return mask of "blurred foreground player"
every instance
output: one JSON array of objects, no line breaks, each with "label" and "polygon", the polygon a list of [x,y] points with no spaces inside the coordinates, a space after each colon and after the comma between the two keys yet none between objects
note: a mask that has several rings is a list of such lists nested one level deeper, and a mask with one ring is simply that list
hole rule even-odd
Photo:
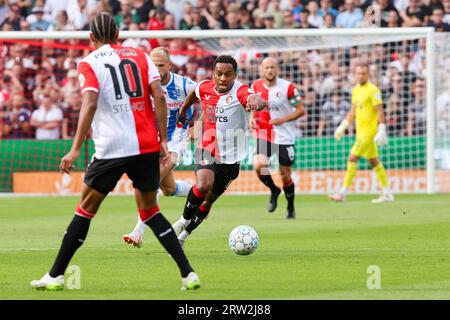
[{"label": "blurred foreground player", "polygon": [[[163,246],[176,262],[180,270],[182,278],[182,290],[200,288],[200,279],[190,265],[180,245],[170,224],[161,213],[157,203],[156,194],[159,184],[159,161],[168,161],[167,138],[166,126],[160,126],[158,130],[155,125],[155,113],[159,123],[165,123],[167,119],[166,104],[158,71],[148,55],[139,50],[115,45],[118,35],[118,29],[112,16],[102,12],[92,21],[90,37],[97,49],[81,61],[78,66],[79,77],[83,100],[77,131],[70,152],[61,159],[60,169],[69,174],[75,160],[79,157],[82,144],[92,123],[92,134],[95,146],[95,154],[86,171],[80,202],[76,208],[74,217],[66,231],[59,252],[51,269],[39,280],[32,281],[31,285],[37,289],[50,290],[62,290],[64,286],[64,273],[71,259],[86,238],[91,220],[95,215],[104,199],[125,172],[133,182],[136,201],[140,217],[152,230]],[[150,94],[153,98],[155,111],[153,109]]]}]

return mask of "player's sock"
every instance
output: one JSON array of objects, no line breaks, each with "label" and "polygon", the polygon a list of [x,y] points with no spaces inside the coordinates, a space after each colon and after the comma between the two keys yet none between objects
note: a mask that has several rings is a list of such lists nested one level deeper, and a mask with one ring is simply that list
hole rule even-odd
[{"label": "player's sock", "polygon": [[174,192],[172,196],[183,197],[184,197],[188,196],[189,192],[192,187],[192,185],[186,181],[181,180],[177,180],[176,183],[176,191]]},{"label": "player's sock", "polygon": [[290,180],[286,182],[283,186],[284,193],[288,203],[288,209],[294,209],[295,188],[295,186],[291,178]]},{"label": "player's sock", "polygon": [[189,263],[187,258],[184,253],[181,247],[173,229],[169,222],[163,215],[160,211],[158,207],[144,210],[139,210],[141,219],[143,221],[150,227],[158,240],[161,244],[176,262],[180,270],[182,277],[186,277],[193,270]]},{"label": "player's sock", "polygon": [[389,185],[387,173],[382,163],[380,162],[379,161],[378,165],[373,168],[377,177],[378,180],[385,193],[386,189],[385,191],[386,188],[389,189]]},{"label": "player's sock", "polygon": [[186,226],[185,231],[187,231],[190,235],[192,232],[192,231],[196,229],[203,221],[207,216],[209,213],[210,209],[208,209],[200,205],[196,211],[195,215],[193,217],[188,225]]},{"label": "player's sock", "polygon": [[190,220],[193,216],[195,212],[197,207],[204,201],[205,197],[205,195],[200,192],[197,188],[195,184],[190,190],[186,200],[185,206],[184,207],[183,216],[186,220]]},{"label": "player's sock", "polygon": [[258,177],[260,181],[270,189],[272,193],[276,193],[277,192],[281,190],[274,184],[274,183],[271,175],[262,175],[258,174]]},{"label": "player's sock", "polygon": [[49,273],[50,277],[55,277],[63,275],[71,259],[75,253],[78,248],[82,245],[87,235],[89,228],[91,220],[95,215],[95,213],[91,213],[84,210],[78,205],[75,212],[75,215],[68,227],[63,238],[61,246],[57,256],[53,265]]},{"label": "player's sock", "polygon": [[145,232],[146,227],[147,229],[147,225],[141,221],[140,217],[138,217],[138,222],[137,222],[135,227],[133,231],[134,232],[139,232],[142,236]]},{"label": "player's sock", "polygon": [[353,162],[349,161],[347,163],[347,167],[345,176],[344,181],[344,188],[348,189],[351,185],[353,180],[356,175],[357,169],[357,162]]}]

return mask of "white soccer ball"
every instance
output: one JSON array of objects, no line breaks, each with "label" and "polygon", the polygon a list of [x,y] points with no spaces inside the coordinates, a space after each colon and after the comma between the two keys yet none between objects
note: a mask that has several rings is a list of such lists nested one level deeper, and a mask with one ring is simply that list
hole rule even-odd
[{"label": "white soccer ball", "polygon": [[242,225],[237,227],[232,230],[229,236],[229,246],[236,254],[241,255],[248,255],[254,252],[257,248],[259,244],[259,238],[257,233],[251,226]]}]

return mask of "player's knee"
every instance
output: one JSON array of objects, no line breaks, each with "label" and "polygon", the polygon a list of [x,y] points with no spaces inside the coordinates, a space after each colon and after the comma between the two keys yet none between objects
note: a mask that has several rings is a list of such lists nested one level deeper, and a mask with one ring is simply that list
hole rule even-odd
[{"label": "player's knee", "polygon": [[213,184],[211,182],[207,181],[199,181],[196,185],[197,190],[200,192],[205,195],[210,191],[212,190],[212,188]]}]

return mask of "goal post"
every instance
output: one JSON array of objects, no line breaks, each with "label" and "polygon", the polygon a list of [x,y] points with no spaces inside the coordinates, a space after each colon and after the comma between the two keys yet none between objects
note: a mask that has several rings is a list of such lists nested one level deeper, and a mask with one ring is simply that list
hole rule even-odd
[{"label": "goal post", "polygon": [[[307,115],[297,121],[296,159],[293,171],[297,192],[301,194],[329,193],[337,190],[342,182],[347,157],[354,140],[354,128],[349,131],[341,142],[336,142],[330,133],[348,106],[353,79],[352,72],[356,61],[365,61],[371,65],[372,80],[382,88],[385,111],[391,116],[389,126],[389,146],[379,148],[381,158],[388,172],[393,190],[397,193],[421,193],[450,192],[450,142],[447,138],[450,120],[436,115],[436,97],[447,89],[447,77],[445,70],[450,67],[449,36],[435,33],[433,28],[358,28],[354,29],[311,29],[154,31],[120,31],[120,41],[127,39],[176,39],[194,40],[202,52],[202,57],[229,54],[237,58],[239,69],[238,79],[249,85],[259,77],[258,65],[265,56],[275,56],[280,62],[280,76],[294,82],[303,93]],[[0,192],[68,194],[78,192],[85,166],[93,151],[92,141],[86,141],[85,154],[77,167],[79,172],[68,177],[57,173],[57,158],[66,153],[70,145],[70,140],[53,141],[13,140],[3,136],[0,142]],[[45,46],[54,46],[56,52],[52,58],[58,63],[57,54],[70,49],[70,40],[89,40],[89,31],[73,32],[0,32],[0,48],[8,58],[10,47],[16,43],[25,43],[28,49],[35,47],[40,51],[39,41],[50,40]],[[266,192],[265,188],[257,179],[252,166],[252,155],[255,145],[252,138],[247,158],[242,161],[240,177],[231,185],[229,192],[244,194],[253,194]],[[359,170],[351,191],[357,193],[376,193],[379,189],[375,177],[365,161],[360,161]],[[176,170],[176,176],[193,182],[192,145]],[[129,193],[131,184],[125,179],[119,183],[116,193]],[[203,64],[195,62],[198,51],[186,63],[192,61],[195,68],[209,68]],[[276,170],[278,161],[272,157],[271,166]],[[440,114],[450,114],[443,106]],[[181,53],[190,56],[190,52],[184,48]],[[403,81],[400,88],[392,81]],[[188,72],[185,65],[179,68],[184,73]],[[64,49],[59,43],[66,39]],[[85,49],[93,49],[86,43]]]}]

